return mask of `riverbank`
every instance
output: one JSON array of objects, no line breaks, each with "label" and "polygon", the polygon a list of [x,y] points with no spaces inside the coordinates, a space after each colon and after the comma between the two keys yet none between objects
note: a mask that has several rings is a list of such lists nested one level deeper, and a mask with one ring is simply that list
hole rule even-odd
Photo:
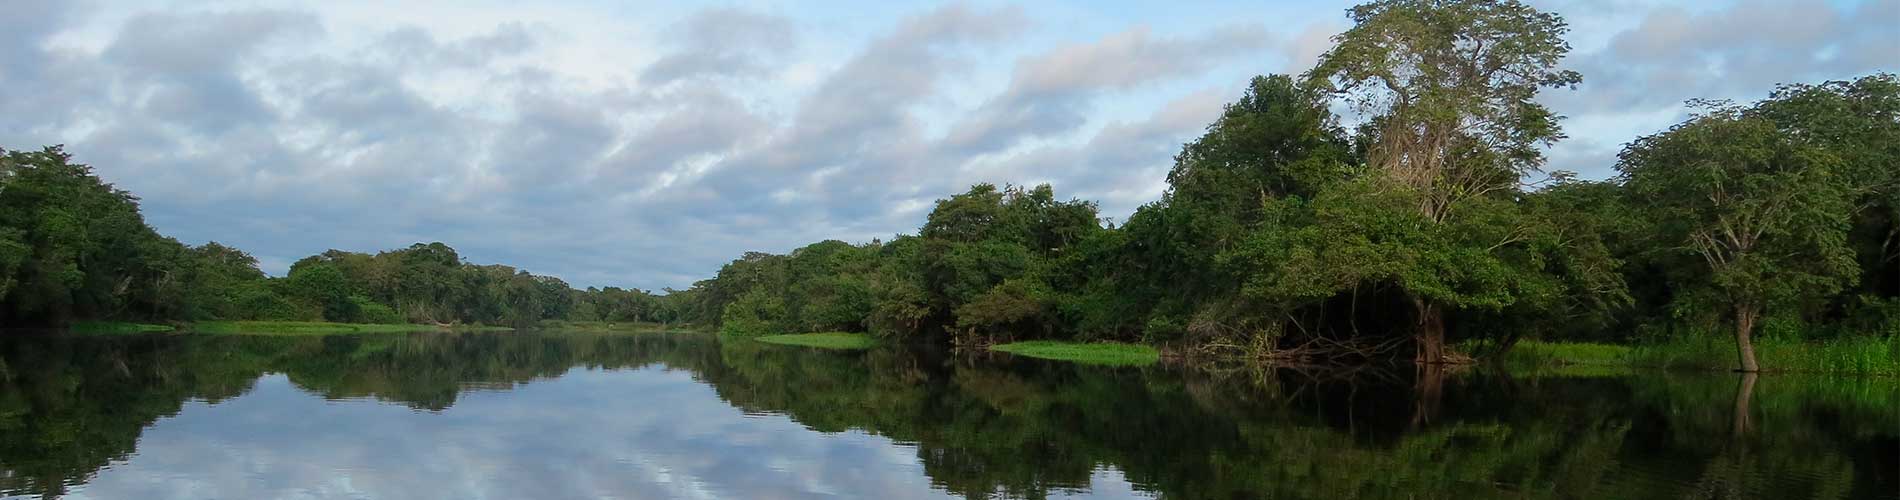
[{"label": "riverbank", "polygon": [[533,329],[541,331],[566,331],[592,333],[647,333],[692,330],[688,325],[670,325],[661,323],[641,322],[568,321],[561,320],[545,320],[538,323]]},{"label": "riverbank", "polygon": [[93,334],[121,334],[167,332],[174,331],[175,327],[169,325],[123,322],[99,321],[82,321],[73,323],[68,329],[74,333]]},{"label": "riverbank", "polygon": [[1160,360],[1159,351],[1147,345],[1114,343],[1078,343],[1054,341],[1024,341],[990,346],[989,350],[1009,353],[1022,356],[1087,364],[1118,366],[1134,366],[1154,364]]},{"label": "riverbank", "polygon": [[427,324],[365,324],[318,322],[268,321],[213,321],[193,323],[187,326],[184,331],[196,333],[221,334],[258,334],[303,335],[370,333],[400,333],[447,330],[460,331],[507,331],[513,328],[478,325],[459,325],[447,327]]},{"label": "riverbank", "polygon": [[[1737,364],[1734,340],[1715,337],[1681,337],[1664,343],[1627,346],[1610,344],[1522,341],[1501,359],[1507,366],[1528,368],[1555,366],[1593,366],[1715,371],[1733,370]],[[1797,373],[1826,373],[1872,375],[1900,375],[1900,338],[1851,337],[1839,339],[1806,342],[1774,339],[1758,339],[1754,344],[1764,372]]]},{"label": "riverbank", "polygon": [[470,325],[443,326],[426,324],[372,324],[294,321],[210,321],[187,323],[178,326],[127,322],[87,321],[75,323],[68,328],[72,333],[98,335],[177,332],[182,333],[291,335],[353,334],[364,333],[400,333],[430,331],[509,331],[514,329],[500,326]]},{"label": "riverbank", "polygon": [[755,337],[752,339],[763,343],[837,350],[858,350],[871,348],[877,344],[876,339],[864,333],[830,332],[817,333],[774,335]]}]

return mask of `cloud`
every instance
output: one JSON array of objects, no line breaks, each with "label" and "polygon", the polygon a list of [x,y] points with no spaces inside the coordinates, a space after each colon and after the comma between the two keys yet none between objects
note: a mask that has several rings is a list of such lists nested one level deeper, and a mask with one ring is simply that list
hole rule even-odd
[{"label": "cloud", "polygon": [[1103,216],[1123,221],[1140,205],[1158,199],[1165,186],[1164,179],[1174,156],[1185,142],[1191,140],[1221,113],[1224,104],[1239,95],[1236,88],[1207,88],[1176,98],[1141,120],[1109,123],[1084,142],[1040,147],[991,161],[978,161],[962,174],[962,183],[989,182],[1007,182],[1022,185],[1052,182],[1060,195],[1098,201]]},{"label": "cloud", "polygon": [[492,32],[443,43],[425,30],[412,26],[400,28],[383,35],[378,55],[391,58],[403,64],[454,66],[479,66],[500,58],[523,54],[535,47],[537,40],[522,23],[513,22],[500,25]]},{"label": "cloud", "polygon": [[1896,68],[1893,61],[1900,61],[1900,30],[1893,29],[1893,20],[1900,19],[1900,0],[1872,0],[1849,5],[1785,0],[1746,0],[1700,11],[1667,4],[1659,7],[1623,2],[1608,7],[1587,2],[1562,6],[1582,18],[1606,24],[1614,20],[1601,14],[1607,8],[1631,19],[1626,26],[1609,29],[1583,24],[1578,29],[1599,28],[1602,46],[1574,53],[1565,64],[1583,74],[1583,83],[1575,90],[1549,90],[1540,98],[1569,119],[1566,128],[1572,138],[1551,149],[1549,170],[1573,170],[1593,179],[1612,176],[1615,152],[1638,136],[1655,133],[1687,117],[1682,102],[1697,98],[1726,99],[1747,102],[1765,98],[1777,84],[1844,79]]},{"label": "cloud", "polygon": [[1102,38],[1092,43],[1070,45],[1017,61],[1009,90],[992,99],[952,129],[945,141],[953,154],[974,155],[1006,150],[1022,141],[1071,131],[1087,123],[1090,100],[1103,91],[1131,88],[1160,81],[1195,78],[1223,59],[1244,55],[1267,46],[1273,39],[1259,26],[1229,26],[1195,38],[1154,38],[1147,27],[1140,26]]},{"label": "cloud", "polygon": [[600,180],[622,186],[644,196],[673,185],[680,180],[697,176],[692,160],[721,154],[758,140],[770,131],[770,123],[753,112],[744,102],[722,91],[704,88],[683,88],[666,95],[666,101],[676,104],[665,111],[649,126],[636,132],[600,165],[598,176]]},{"label": "cloud", "polygon": [[776,60],[797,47],[797,36],[792,22],[786,18],[734,9],[704,9],[672,27],[666,34],[668,40],[675,40],[675,50],[649,65],[641,73],[641,81],[652,86],[695,77],[719,77],[759,76],[783,61]]},{"label": "cloud", "polygon": [[1578,91],[1559,93],[1555,101],[1571,112],[1615,112],[1636,108],[1675,105],[1690,97],[1761,98],[1776,84],[1813,81],[1894,69],[1894,61],[1900,61],[1900,31],[1893,28],[1896,19],[1900,19],[1900,0],[1873,0],[1853,5],[1775,0],[1745,0],[1717,10],[1694,12],[1676,7],[1661,7],[1648,12],[1636,25],[1616,33],[1602,50],[1576,55],[1571,64],[1586,76]]},{"label": "cloud", "polygon": [[[622,370],[574,369],[558,378],[516,385],[505,392],[460,390],[454,405],[438,412],[425,412],[365,399],[328,400],[301,390],[283,375],[266,375],[246,394],[214,404],[191,401],[177,414],[142,432],[139,453],[73,489],[77,496],[107,498],[278,498],[282,497],[457,498],[824,498],[840,495],[873,498],[949,498],[946,492],[933,488],[911,446],[861,432],[818,433],[784,416],[748,414],[723,402],[711,388],[692,379],[693,373],[656,366]],[[608,396],[636,393],[638,398]]]},{"label": "cloud", "polygon": [[97,110],[98,96],[104,91],[100,71],[88,58],[76,57],[46,46],[47,39],[58,31],[60,26],[78,17],[70,2],[58,0],[28,0],[7,6],[7,15],[0,17],[0,93],[0,147],[29,150],[39,145],[22,139],[49,136],[74,125],[85,114]]},{"label": "cloud", "polygon": [[1264,27],[1249,25],[1224,27],[1202,36],[1186,38],[1152,38],[1147,27],[1139,26],[1104,38],[1094,43],[1066,46],[1045,54],[1027,58],[1017,63],[1017,80],[1013,87],[1024,93],[1060,92],[1096,88],[1126,88],[1164,79],[1185,77],[1206,70],[1220,59],[1246,53],[1266,46],[1271,40]]},{"label": "cloud", "polygon": [[[794,220],[786,214],[796,212],[800,223],[823,227],[832,218],[850,219],[883,210],[874,203],[891,193],[908,191],[903,184],[941,164],[937,159],[923,157],[922,123],[912,113],[935,93],[960,63],[952,53],[967,46],[995,42],[1014,35],[1026,24],[1019,10],[978,11],[964,6],[948,6],[908,19],[888,34],[877,38],[821,81],[813,91],[801,99],[789,122],[760,147],[730,156],[708,171],[707,183],[729,210],[723,220],[741,225],[778,226],[753,222],[762,213]],[[786,210],[793,203],[807,210]]]}]

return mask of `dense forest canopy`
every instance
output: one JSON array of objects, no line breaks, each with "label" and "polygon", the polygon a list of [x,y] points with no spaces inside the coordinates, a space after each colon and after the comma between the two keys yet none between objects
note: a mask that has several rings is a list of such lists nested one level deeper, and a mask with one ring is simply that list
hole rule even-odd
[{"label": "dense forest canopy", "polygon": [[679,317],[658,294],[615,288],[577,290],[555,277],[534,275],[505,265],[478,265],[467,262],[443,243],[419,243],[403,249],[369,254],[332,250],[297,261],[281,279],[266,276],[253,256],[213,241],[195,247],[155,233],[141,218],[135,197],[99,179],[89,166],[71,163],[71,155],[57,146],[37,151],[0,151],[0,279],[0,324],[11,326],[59,325],[85,319],[153,321],[248,320],[320,320],[363,323],[473,323],[527,327],[548,319],[621,322],[670,322]]},{"label": "dense forest canopy", "polygon": [[749,252],[686,290],[573,289],[563,281],[503,265],[473,265],[439,242],[371,254],[333,250],[298,261],[284,278],[266,277],[246,253],[213,242],[194,247],[157,234],[140,219],[136,198],[103,182],[59,148],[6,152],[0,163],[0,323],[53,324],[88,318],[156,320],[263,319],[530,325],[545,320],[692,323],[736,335],[863,330],[890,337],[978,343],[1018,339],[1112,340],[1161,344],[1183,354],[1307,361],[1393,356],[1438,364],[1501,351],[1526,338],[1635,341],[1723,332],[1734,337],[1743,369],[1758,368],[1749,346],[1757,334],[1799,339],[1896,335],[1900,321],[1900,79],[1885,72],[1848,81],[1784,85],[1758,103],[1698,102],[1688,121],[1626,145],[1611,180],[1589,181],[1544,169],[1543,149],[1564,138],[1562,117],[1539,103],[1540,93],[1572,89],[1585,76],[1564,68],[1566,21],[1515,1],[1379,0],[1349,10],[1352,25],[1305,75],[1263,75],[1176,156],[1163,198],[1140,208],[1120,226],[1105,223],[1094,202],[1060,198],[1051,186],[978,186],[940,200],[916,234],[858,244],[826,240],[781,255]]}]

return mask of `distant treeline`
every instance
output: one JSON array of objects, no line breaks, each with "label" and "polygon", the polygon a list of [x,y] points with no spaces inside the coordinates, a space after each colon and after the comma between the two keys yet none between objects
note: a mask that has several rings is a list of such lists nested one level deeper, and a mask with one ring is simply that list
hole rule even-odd
[{"label": "distant treeline", "polygon": [[526,327],[548,319],[583,321],[670,322],[678,316],[660,297],[642,290],[613,288],[577,290],[555,277],[534,275],[507,265],[472,265],[443,243],[416,244],[404,249],[369,254],[332,250],[297,261],[283,278],[267,277],[251,254],[214,242],[195,247],[158,234],[143,221],[135,197],[100,180],[88,166],[71,163],[69,154],[54,146],[36,152],[0,150],[0,326],[57,326],[80,320],[173,321],[234,320],[319,320],[360,323],[475,323]]},{"label": "distant treeline", "polygon": [[[1094,202],[1058,199],[1050,188],[978,186],[938,202],[918,234],[858,246],[829,240],[779,255],[749,253],[693,287],[681,310],[692,321],[717,324],[732,335],[859,329],[894,336],[938,335],[977,343],[1029,338],[1136,341],[1178,346],[1178,351],[1302,361],[1397,355],[1435,363],[1499,351],[1524,338],[1628,341],[1719,332],[1736,338],[1742,368],[1756,369],[1750,340],[1755,333],[1807,339],[1852,335],[1893,336],[1900,326],[1900,82],[1893,74],[1779,87],[1765,100],[1750,104],[1696,101],[1688,121],[1625,145],[1609,181],[1582,181],[1569,172],[1543,172],[1543,148],[1563,138],[1559,117],[1536,100],[1543,89],[1575,86],[1582,76],[1556,67],[1569,48],[1563,19],[1514,2],[1384,0],[1351,9],[1354,24],[1305,76],[1262,76],[1175,159],[1165,195],[1118,226],[1102,224]],[[1350,131],[1331,110],[1344,106],[1362,117]],[[1445,346],[1462,342],[1479,352],[1452,354]]]}]

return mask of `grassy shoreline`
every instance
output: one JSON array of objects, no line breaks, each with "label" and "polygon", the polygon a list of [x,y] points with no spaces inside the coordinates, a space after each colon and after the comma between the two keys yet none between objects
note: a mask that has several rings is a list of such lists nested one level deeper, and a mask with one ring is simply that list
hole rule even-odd
[{"label": "grassy shoreline", "polygon": [[1003,352],[1021,356],[1086,364],[1117,366],[1137,366],[1157,363],[1160,358],[1159,352],[1151,346],[1135,344],[1111,343],[1083,343],[1052,341],[1023,341],[991,346],[989,350]]},{"label": "grassy shoreline", "polygon": [[169,325],[106,321],[81,321],[73,324],[67,329],[73,333],[88,334],[124,334],[170,332],[176,329]]},{"label": "grassy shoreline", "polygon": [[368,324],[286,321],[210,321],[194,323],[186,327],[185,331],[195,333],[218,334],[252,334],[307,335],[364,333],[403,333],[427,331],[506,331],[512,328],[475,325],[448,327],[424,324]]},{"label": "grassy shoreline", "polygon": [[[428,324],[388,323],[343,323],[319,321],[292,321],[239,320],[235,321],[205,321],[173,325],[110,321],[78,321],[67,328],[71,333],[97,335],[150,333],[265,334],[296,335],[378,333],[398,333],[432,331],[511,331],[516,329],[504,326],[470,325],[443,326]],[[657,323],[623,323],[546,321],[532,329],[538,331],[595,333],[656,333],[691,330],[683,326],[670,326]]]},{"label": "grassy shoreline", "polygon": [[[1629,369],[1656,369],[1694,371],[1732,371],[1736,365],[1735,347],[1731,338],[1709,335],[1676,337],[1660,343],[1628,345],[1581,342],[1522,341],[1498,360],[1507,368],[1542,371],[1626,373]],[[1756,339],[1756,349],[1764,372],[1900,376],[1900,338],[1864,336],[1815,341],[1801,341],[1772,338]],[[438,331],[510,331],[514,328],[478,325],[443,326],[424,324],[360,324],[298,321],[211,321],[174,325],[105,321],[85,321],[72,324],[68,330],[76,334],[109,335],[177,332],[182,333],[274,335],[372,334]],[[1026,341],[990,346],[990,350],[1043,359],[1112,366],[1148,365],[1158,362],[1161,357],[1155,347],[1139,344]],[[863,333],[828,332],[754,337],[762,343],[841,350],[862,350],[877,345],[878,339]],[[550,322],[535,330],[599,333],[644,333],[669,331],[664,325],[647,323]]]},{"label": "grassy shoreline", "polygon": [[869,335],[864,333],[830,332],[816,333],[776,335],[759,336],[752,339],[760,342],[772,344],[838,350],[856,350],[867,349],[876,345],[877,340]]},{"label": "grassy shoreline", "polygon": [[[1502,358],[1507,366],[1526,368],[1561,366],[1573,367],[1580,366],[1644,368],[1679,370],[1730,371],[1738,365],[1734,340],[1710,336],[1677,338],[1663,343],[1628,346],[1612,344],[1522,341]],[[1764,372],[1779,373],[1819,373],[1873,375],[1900,375],[1900,338],[1853,337],[1849,338],[1807,342],[1772,339],[1757,339],[1756,350]]]},{"label": "grassy shoreline", "polygon": [[532,329],[539,331],[560,332],[606,333],[654,333],[691,330],[684,325],[669,325],[661,323],[633,322],[568,321],[560,320],[543,320]]}]

